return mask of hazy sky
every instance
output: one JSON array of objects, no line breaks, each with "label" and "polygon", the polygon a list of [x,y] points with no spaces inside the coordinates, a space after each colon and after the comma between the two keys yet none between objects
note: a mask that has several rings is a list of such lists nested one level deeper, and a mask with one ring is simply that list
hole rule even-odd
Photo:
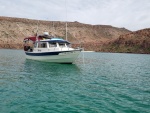
[{"label": "hazy sky", "polygon": [[146,28],[150,28],[150,0],[0,0],[0,16],[18,17],[22,18],[37,19],[43,20],[58,21],[77,21],[83,23],[97,25],[111,25],[117,27],[124,27],[128,29],[133,31],[142,29]]}]

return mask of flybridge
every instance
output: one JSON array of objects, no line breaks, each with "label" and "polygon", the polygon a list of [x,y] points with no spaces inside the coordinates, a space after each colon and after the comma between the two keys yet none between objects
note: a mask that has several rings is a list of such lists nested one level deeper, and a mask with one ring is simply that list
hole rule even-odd
[{"label": "flybridge", "polygon": [[64,43],[69,44],[71,43],[65,40],[56,38],[57,39],[53,38],[51,39],[41,40],[39,41],[43,42],[56,43]]},{"label": "flybridge", "polygon": [[27,40],[33,41],[33,42],[42,40],[46,39],[50,39],[54,38],[51,34],[50,36],[48,32],[43,32],[45,33],[41,35],[37,35],[25,38],[24,41],[29,41]]},{"label": "flybridge", "polygon": [[46,38],[39,36],[41,37],[37,37],[33,36],[34,37],[28,37],[24,39],[24,42],[29,41],[33,41],[34,42],[38,41],[45,42],[53,42],[57,43],[55,42],[62,43],[66,43],[70,44],[71,43],[61,38],[51,38],[47,39],[49,38],[45,39]]}]

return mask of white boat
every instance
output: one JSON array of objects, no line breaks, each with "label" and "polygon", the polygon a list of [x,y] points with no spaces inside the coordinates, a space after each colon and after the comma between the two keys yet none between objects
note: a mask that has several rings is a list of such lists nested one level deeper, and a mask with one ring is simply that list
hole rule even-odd
[{"label": "white boat", "polygon": [[82,49],[78,47],[79,48],[72,48],[70,42],[61,38],[56,38],[52,37],[49,35],[47,34],[43,34],[45,35],[41,35],[30,37],[28,37],[24,39],[24,49],[26,56],[27,59],[29,59],[43,61],[57,63],[73,63],[76,59],[80,53]]}]

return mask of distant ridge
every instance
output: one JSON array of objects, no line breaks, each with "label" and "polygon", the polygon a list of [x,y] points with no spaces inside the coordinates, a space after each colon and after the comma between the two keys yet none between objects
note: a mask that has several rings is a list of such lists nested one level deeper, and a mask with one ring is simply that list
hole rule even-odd
[{"label": "distant ridge", "polygon": [[150,28],[146,28],[146,29],[139,30],[137,31],[122,35],[118,36],[120,37],[114,40],[104,44],[102,51],[113,52],[131,53],[143,53],[150,54]]},{"label": "distant ridge", "polygon": [[[74,22],[68,22],[68,40],[72,42],[79,42],[81,43],[85,50],[89,51],[120,52],[142,53],[150,53],[149,50],[149,36],[150,30],[149,28],[133,32],[130,31],[124,28],[120,28],[114,27],[110,25],[93,25],[80,23],[76,21]],[[25,37],[34,35],[36,32],[37,24],[38,20],[22,18],[8,17],[6,17],[0,16],[0,48],[6,48],[21,49],[23,48],[23,44],[22,42]],[[65,37],[65,22],[59,21],[49,21],[39,20],[39,34],[40,34],[46,31],[56,36],[59,36],[63,38]]]}]

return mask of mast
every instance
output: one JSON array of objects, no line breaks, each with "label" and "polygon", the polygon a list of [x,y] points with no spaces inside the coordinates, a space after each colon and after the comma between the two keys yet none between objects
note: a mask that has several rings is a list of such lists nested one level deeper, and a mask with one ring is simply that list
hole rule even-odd
[{"label": "mast", "polygon": [[52,22],[53,26],[53,32],[52,36],[56,37],[55,36],[55,30],[54,25],[54,21]]},{"label": "mast", "polygon": [[67,26],[68,26],[67,21],[67,0],[65,0],[66,13],[66,41],[67,39],[67,29],[68,31]]},{"label": "mast", "polygon": [[38,20],[36,32],[36,41],[38,41],[38,36],[39,24],[39,20]]},{"label": "mast", "polygon": [[67,39],[67,21],[66,23],[66,41]]},{"label": "mast", "polygon": [[[39,24],[39,19],[37,25],[36,38],[36,42],[38,42],[38,36]],[[36,49],[38,47],[38,43],[36,43]]]}]

